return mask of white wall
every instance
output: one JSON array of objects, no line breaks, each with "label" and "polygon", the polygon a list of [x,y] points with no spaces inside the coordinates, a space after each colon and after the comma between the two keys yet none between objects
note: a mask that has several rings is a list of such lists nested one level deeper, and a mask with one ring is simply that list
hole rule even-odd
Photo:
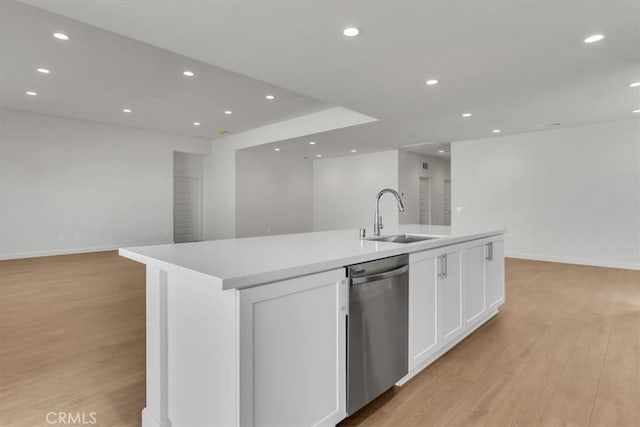
[{"label": "white wall", "polygon": [[174,157],[173,172],[174,176],[192,177],[197,178],[202,178],[203,170],[203,156],[198,154],[179,152],[175,152]]},{"label": "white wall", "polygon": [[222,239],[235,237],[235,174],[235,154],[236,150],[232,142],[214,141],[210,143],[210,155],[205,158],[203,164],[203,177],[206,184],[203,192],[204,234],[204,240]]},{"label": "white wall", "polygon": [[[387,187],[398,189],[398,150],[380,152],[337,158],[314,160],[314,187],[313,216],[314,230],[319,231],[337,229],[366,227],[370,229],[373,225],[375,205],[375,197],[380,190]],[[383,223],[398,225],[397,205],[394,197],[390,195],[384,195],[381,200],[380,209],[383,219]]]},{"label": "white wall", "polygon": [[202,140],[152,132],[2,109],[0,115],[0,259],[116,248],[122,246],[172,241],[173,151],[207,153],[210,145]]},{"label": "white wall", "polygon": [[204,208],[204,239],[218,239],[231,238],[235,237],[236,223],[236,167],[235,154],[236,150],[273,142],[371,122],[377,119],[340,107],[333,107],[328,109],[231,135],[210,142],[210,155],[204,160],[204,179],[207,184],[203,198]]},{"label": "white wall", "polygon": [[[420,177],[430,178],[431,192],[431,224],[444,225],[444,180],[451,180],[451,169],[449,160],[425,155],[404,150],[399,150],[399,187],[405,207],[405,212],[399,216],[400,224],[420,224]],[[428,169],[423,169],[423,163],[428,163]]]},{"label": "white wall", "polygon": [[[640,268],[640,120],[635,119],[578,127],[453,143],[452,148],[452,196],[453,224],[455,232],[491,228],[507,228],[506,249],[508,256],[595,265]],[[456,206],[462,207],[463,213],[456,213]]]},{"label": "white wall", "polygon": [[313,164],[311,160],[300,159],[278,155],[269,155],[243,150],[236,152],[236,237],[240,237],[295,233],[313,231]]}]

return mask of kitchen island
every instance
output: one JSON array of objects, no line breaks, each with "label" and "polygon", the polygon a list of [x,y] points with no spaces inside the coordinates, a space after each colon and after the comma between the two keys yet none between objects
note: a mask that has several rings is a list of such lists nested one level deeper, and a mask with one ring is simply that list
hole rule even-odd
[{"label": "kitchen island", "polygon": [[409,254],[409,373],[398,384],[403,384],[496,314],[504,299],[503,230],[458,234],[444,226],[404,225],[383,234],[401,233],[434,237],[430,239],[407,244],[359,239],[357,229],[150,246],[120,249],[121,255],[147,265],[147,405],[142,414],[143,426],[334,425],[346,417],[346,333],[348,286],[345,266],[402,254]]}]

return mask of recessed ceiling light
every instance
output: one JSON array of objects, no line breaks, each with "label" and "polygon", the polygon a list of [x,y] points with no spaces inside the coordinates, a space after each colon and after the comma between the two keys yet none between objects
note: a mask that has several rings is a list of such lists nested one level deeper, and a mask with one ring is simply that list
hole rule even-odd
[{"label": "recessed ceiling light", "polygon": [[232,113],[232,111],[231,110],[227,110],[223,112],[227,115],[231,115]]},{"label": "recessed ceiling light", "polygon": [[69,36],[63,33],[57,32],[52,35],[57,39],[62,40],[69,40]]},{"label": "recessed ceiling light", "polygon": [[343,33],[344,36],[349,37],[354,37],[359,35],[360,34],[360,30],[358,28],[354,27],[346,27],[348,28],[344,28]]},{"label": "recessed ceiling light", "polygon": [[275,98],[275,96],[270,94],[268,95],[267,95],[264,97],[268,100],[274,100]]},{"label": "recessed ceiling light", "polygon": [[431,86],[434,85],[438,84],[438,80],[436,79],[431,79],[426,81],[426,84]]},{"label": "recessed ceiling light", "polygon": [[183,72],[183,75],[189,77],[193,77],[195,75],[194,72],[187,70]]},{"label": "recessed ceiling light", "polygon": [[603,40],[605,37],[605,35],[601,34],[594,34],[596,35],[592,35],[584,39],[584,43],[591,44],[589,43],[594,43]]},{"label": "recessed ceiling light", "polygon": [[629,83],[629,87],[639,87],[640,85],[640,81],[636,82],[634,82],[630,84]]},{"label": "recessed ceiling light", "polygon": [[37,94],[36,92],[32,91],[26,91],[26,93],[25,91],[26,95],[32,96],[36,96]]},{"label": "recessed ceiling light", "polygon": [[132,110],[128,108],[124,108],[121,110],[125,113],[131,113],[132,111]]},{"label": "recessed ceiling light", "polygon": [[278,148],[274,148],[274,151],[279,151],[282,149]]},{"label": "recessed ceiling light", "polygon": [[446,150],[438,150],[438,153],[442,153],[441,154],[446,152],[444,151]]},{"label": "recessed ceiling light", "polygon": [[351,151],[350,149],[351,153],[355,153],[358,151],[356,149],[352,149]]},{"label": "recessed ceiling light", "polygon": [[461,116],[465,118],[468,118],[472,116],[472,113],[463,113]]},{"label": "recessed ceiling light", "polygon": [[317,154],[316,156],[317,158],[321,158],[323,156],[321,154]]},{"label": "recessed ceiling light", "polygon": [[50,74],[50,70],[49,70],[45,68],[38,68],[37,71],[43,74]]},{"label": "recessed ceiling light", "polygon": [[317,143],[315,141],[311,141],[310,140],[309,145],[314,145]]},{"label": "recessed ceiling light", "polygon": [[193,122],[193,125],[195,126],[199,126],[202,124],[199,122]]},{"label": "recessed ceiling light", "polygon": [[640,109],[636,109],[631,112],[633,113],[640,113]]},{"label": "recessed ceiling light", "polygon": [[495,133],[499,133],[502,131],[499,129],[493,129],[492,132]]}]

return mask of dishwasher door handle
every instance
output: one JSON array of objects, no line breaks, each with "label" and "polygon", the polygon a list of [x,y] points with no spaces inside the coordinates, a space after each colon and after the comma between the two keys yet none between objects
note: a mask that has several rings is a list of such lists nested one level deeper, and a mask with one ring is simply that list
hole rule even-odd
[{"label": "dishwasher door handle", "polygon": [[351,285],[358,285],[375,281],[378,281],[393,277],[404,273],[408,271],[409,265],[407,264],[396,269],[385,272],[378,274],[367,276],[355,278],[351,278]]}]

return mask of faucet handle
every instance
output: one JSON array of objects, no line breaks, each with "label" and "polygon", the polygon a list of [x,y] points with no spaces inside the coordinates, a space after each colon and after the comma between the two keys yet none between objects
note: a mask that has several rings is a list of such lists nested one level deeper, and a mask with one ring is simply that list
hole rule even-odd
[{"label": "faucet handle", "polygon": [[382,219],[382,214],[381,216],[380,214],[378,223],[379,225],[379,229],[383,229],[384,227],[384,225]]}]

